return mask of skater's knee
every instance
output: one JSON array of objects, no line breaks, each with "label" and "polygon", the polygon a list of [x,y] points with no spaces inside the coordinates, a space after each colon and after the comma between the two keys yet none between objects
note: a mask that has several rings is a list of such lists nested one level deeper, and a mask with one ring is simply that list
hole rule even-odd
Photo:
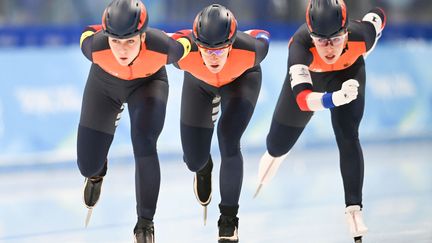
[{"label": "skater's knee", "polygon": [[221,154],[221,156],[231,157],[237,155],[240,151],[240,140],[241,134],[237,134],[228,132],[223,130],[224,129],[219,129],[218,132],[218,136],[219,146]]},{"label": "skater's knee", "polygon": [[205,163],[188,163],[186,162],[187,165],[189,170],[193,172],[196,172],[203,168],[203,165],[204,167]]},{"label": "skater's knee", "polygon": [[189,170],[193,172],[196,172],[203,168],[208,161],[209,159],[209,154],[205,155],[201,154],[203,155],[184,155],[184,161],[186,164]]},{"label": "skater's knee", "polygon": [[157,153],[157,145],[156,147],[157,141],[157,137],[151,136],[141,136],[137,135],[132,138],[133,147],[134,151],[134,155],[138,157],[141,157],[153,155]]},{"label": "skater's knee", "polygon": [[97,173],[95,171],[85,170],[81,170],[80,168],[80,171],[82,175],[83,176],[87,178],[91,178],[92,177],[97,176]]},{"label": "skater's knee", "polygon": [[340,131],[336,131],[335,134],[337,140],[350,142],[351,141],[355,141],[359,140],[359,136],[358,131],[354,130],[338,130]]},{"label": "skater's knee", "polygon": [[219,144],[221,156],[227,157],[231,157],[235,156],[240,153],[240,143],[239,141],[236,143],[222,143],[220,142]]},{"label": "skater's knee", "polygon": [[154,121],[162,120],[159,118],[155,118],[153,122],[146,121],[149,119],[144,116],[145,112],[135,107],[136,108],[131,108],[134,115],[131,119],[131,138],[133,146],[134,151],[134,155],[140,157],[152,155],[156,154],[156,144],[159,136],[162,129],[163,123],[159,124]]},{"label": "skater's knee", "polygon": [[103,173],[104,169],[104,162],[100,163],[95,162],[95,161],[83,159],[84,158],[78,158],[78,165],[80,172],[83,176],[88,178],[96,176],[100,176]]},{"label": "skater's knee", "polygon": [[102,153],[86,153],[78,152],[78,154],[77,163],[80,171],[83,176],[88,177],[99,176],[106,173],[106,154]]},{"label": "skater's knee", "polygon": [[267,138],[267,142],[266,144],[268,153],[272,156],[275,157],[279,157],[289,152],[290,148],[287,143],[280,143],[280,142],[276,140],[272,140]]},{"label": "skater's knee", "polygon": [[339,133],[341,134],[336,134],[336,139],[338,146],[341,151],[347,151],[345,152],[356,150],[360,147],[360,143],[359,139],[358,134],[348,133]]},{"label": "skater's knee", "polygon": [[289,152],[296,142],[303,131],[304,127],[287,126],[280,123],[273,119],[269,133],[266,139],[266,143],[267,149],[270,155],[277,157],[281,156]]},{"label": "skater's knee", "polygon": [[340,124],[336,123],[333,123],[333,127],[335,136],[337,140],[342,142],[345,141],[349,142],[352,141],[356,141],[359,139],[358,124],[356,123],[351,122],[348,122]]},{"label": "skater's knee", "polygon": [[279,146],[267,145],[267,150],[269,154],[273,157],[279,157],[287,153],[288,153],[289,149],[286,148],[282,146]]}]

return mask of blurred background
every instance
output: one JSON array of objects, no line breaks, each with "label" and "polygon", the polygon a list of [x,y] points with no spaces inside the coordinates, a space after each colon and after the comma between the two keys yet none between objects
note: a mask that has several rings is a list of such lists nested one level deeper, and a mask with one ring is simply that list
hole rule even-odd
[{"label": "blurred background", "polygon": [[[133,186],[128,185],[128,194],[116,198],[115,193],[125,189],[111,188],[112,198],[100,212],[113,213],[113,208],[118,209],[120,202],[130,202],[127,210],[114,213],[124,221],[111,222],[109,218],[94,219],[98,230],[84,235],[81,226],[84,214],[79,192],[83,180],[76,166],[76,137],[82,94],[90,65],[79,49],[79,40],[82,29],[87,25],[100,23],[101,15],[110,0],[0,0],[0,241],[23,242],[56,242],[58,235],[67,235],[65,242],[124,242],[134,224]],[[388,197],[405,198],[398,203],[411,205],[403,210],[410,216],[398,218],[395,229],[403,230],[411,222],[407,235],[419,236],[413,242],[432,242],[432,209],[429,202],[432,198],[432,111],[432,71],[430,60],[432,53],[432,0],[346,0],[350,18],[359,19],[376,5],[386,10],[388,20],[386,28],[375,50],[367,59],[367,92],[365,113],[360,130],[360,138],[364,146],[366,165],[371,164],[370,178],[366,174],[366,196],[380,210],[386,208]],[[268,30],[272,35],[270,51],[263,63],[263,84],[256,110],[242,141],[242,148],[246,156],[245,171],[245,194],[252,194],[259,157],[265,150],[265,138],[276,102],[285,77],[289,38],[304,21],[306,0],[225,0],[218,1],[166,0],[152,1],[144,0],[150,19],[149,25],[170,32],[191,27],[195,15],[204,7],[212,3],[219,3],[228,7],[237,18],[240,30],[259,28]],[[302,168],[297,176],[329,173],[330,177],[338,177],[337,152],[328,112],[317,112],[294,148],[291,163]],[[197,207],[189,187],[191,175],[183,164],[179,134],[179,118],[182,72],[171,66],[167,66],[170,85],[170,94],[165,125],[158,144],[162,169],[178,176],[162,180],[168,188],[160,190],[174,191],[170,184],[185,180],[187,192],[192,204]],[[112,174],[119,173],[117,185],[124,185],[123,176],[133,183],[133,163],[129,133],[129,119],[125,111],[109,155],[113,167]],[[272,185],[287,192],[276,197],[277,190],[270,191],[262,202],[246,208],[251,210],[272,205],[283,210],[292,193],[302,189],[285,187],[282,180]],[[307,211],[311,201],[322,202],[323,195],[318,193],[312,198],[295,194],[299,203],[294,205],[294,209]],[[334,156],[326,160],[334,169],[331,173],[315,164],[322,153]],[[28,215],[46,210],[46,215],[23,228],[21,222],[28,221]],[[386,241],[392,234],[388,232],[377,236],[373,242],[408,242],[395,240]],[[119,238],[101,240],[100,236],[115,228]],[[336,201],[327,200],[329,207],[335,211],[342,207],[342,198]],[[341,181],[335,181],[330,192],[341,195]],[[194,208],[185,218],[200,218]],[[280,172],[291,178],[291,167],[286,167]],[[60,209],[67,222],[63,222],[53,209]],[[317,242],[298,235],[297,242]],[[266,238],[268,242],[286,242],[281,238]],[[213,148],[217,159],[218,153],[216,139]],[[324,183],[318,180],[310,182],[312,186]],[[252,236],[247,242],[262,242]],[[335,238],[326,242],[348,242]],[[393,213],[385,211],[380,217],[387,217]],[[395,181],[383,183],[383,178],[391,178]],[[160,220],[173,220],[168,214]],[[370,220],[381,227],[382,222]],[[286,237],[280,232],[274,236]],[[315,172],[314,166],[322,169]],[[43,201],[38,195],[46,196]]]},{"label": "blurred background", "polygon": [[[0,29],[1,33],[0,46],[55,45],[77,45],[77,37],[84,26],[91,23],[100,23],[101,15],[109,0],[99,0],[95,1],[81,0],[2,0],[0,4]],[[214,1],[202,0],[198,1],[186,0],[161,0],[155,1],[143,0],[150,13],[150,24],[168,31],[172,31],[182,28],[189,28],[196,14],[204,7],[214,2],[225,5],[233,11],[241,26],[245,28],[250,26],[269,29],[272,33],[274,39],[285,39],[290,37],[295,28],[304,21],[304,14],[307,1],[281,0],[268,0],[264,1],[252,0],[233,0]],[[384,37],[392,39],[397,38],[432,38],[431,28],[431,18],[432,4],[427,0],[368,0],[362,1],[346,0],[351,18],[358,19],[362,17],[365,12],[376,6],[380,6],[386,10],[389,18],[389,24]]]}]

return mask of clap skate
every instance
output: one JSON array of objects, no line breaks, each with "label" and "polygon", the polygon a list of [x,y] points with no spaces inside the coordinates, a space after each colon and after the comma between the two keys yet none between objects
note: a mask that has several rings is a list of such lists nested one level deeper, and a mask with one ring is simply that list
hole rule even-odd
[{"label": "clap skate", "polygon": [[199,171],[195,173],[194,182],[194,192],[196,197],[198,201],[204,208],[204,225],[206,225],[207,217],[207,206],[210,202],[212,197],[212,187],[211,174],[213,166],[213,162],[210,156],[209,159],[207,163],[204,168]]},{"label": "clap skate", "polygon": [[91,217],[93,209],[99,200],[100,196],[103,179],[102,175],[97,177],[87,178],[85,179],[85,183],[83,193],[83,198],[85,206],[88,208],[88,211],[85,222],[85,227],[87,227]]},{"label": "clap skate", "polygon": [[218,221],[219,234],[218,239],[218,243],[235,243],[239,242],[238,233],[238,221],[239,221],[238,217],[229,216],[221,215]]},{"label": "clap skate", "polygon": [[262,157],[260,161],[258,175],[258,186],[256,191],[254,195],[254,198],[256,198],[262,188],[264,184],[268,183],[276,174],[280,165],[284,160],[288,154],[288,153],[285,154],[279,157],[274,157],[272,156],[266,151],[264,155]]},{"label": "clap skate", "polygon": [[155,242],[154,233],[154,225],[152,221],[143,218],[139,218],[137,223],[134,229],[134,243],[153,243]]},{"label": "clap skate", "polygon": [[365,225],[364,223],[361,209],[359,205],[354,205],[346,207],[345,211],[345,215],[349,228],[351,234],[354,239],[355,243],[362,243],[362,236],[363,236],[367,233],[368,229]]}]

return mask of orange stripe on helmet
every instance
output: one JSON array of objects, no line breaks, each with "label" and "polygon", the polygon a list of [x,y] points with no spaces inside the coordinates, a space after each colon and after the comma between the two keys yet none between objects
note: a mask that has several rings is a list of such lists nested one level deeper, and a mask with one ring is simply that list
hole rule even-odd
[{"label": "orange stripe on helmet", "polygon": [[232,13],[230,11],[231,19],[230,31],[228,39],[231,39],[234,35],[236,30],[237,22]]},{"label": "orange stripe on helmet", "polygon": [[342,14],[342,27],[345,27],[347,22],[347,8],[345,2],[343,0],[339,0],[340,2]]},{"label": "orange stripe on helmet", "polygon": [[311,0],[309,0],[309,2],[306,9],[306,21],[309,31],[312,32],[312,27],[310,22],[310,18],[309,14],[311,6]]},{"label": "orange stripe on helmet", "polygon": [[138,30],[140,30],[143,26],[145,23],[147,16],[147,12],[145,6],[142,2],[139,2],[140,8],[141,10],[139,23],[137,27]]},{"label": "orange stripe on helmet", "polygon": [[102,16],[102,26],[103,30],[106,30],[107,29],[106,24],[106,20],[107,10],[106,8]]}]

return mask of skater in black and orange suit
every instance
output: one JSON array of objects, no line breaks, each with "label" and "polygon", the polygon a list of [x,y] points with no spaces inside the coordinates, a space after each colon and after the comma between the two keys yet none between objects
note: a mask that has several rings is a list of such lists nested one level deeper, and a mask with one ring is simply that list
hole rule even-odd
[{"label": "skater in black and orange suit", "polygon": [[306,13],[306,23],[300,27],[289,42],[288,72],[273,117],[269,133],[267,137],[267,151],[260,160],[259,179],[260,187],[272,177],[280,164],[294,145],[315,111],[330,109],[332,124],[340,155],[340,165],[345,192],[346,216],[353,237],[360,242],[367,229],[363,222],[361,211],[362,207],[362,190],[364,170],[364,164],[362,151],[359,140],[358,128],[363,115],[366,79],[364,58],[372,51],[378,40],[385,25],[386,20],[384,12],[378,8],[372,10],[363,17],[362,21],[349,21],[345,3],[341,0],[311,0],[308,5]]},{"label": "skater in black and orange suit", "polygon": [[165,65],[179,61],[182,57],[186,56],[190,49],[190,41],[186,38],[180,38],[176,41],[161,31],[153,28],[148,28],[148,14],[144,5],[140,0],[113,0],[105,10],[102,19],[102,25],[90,26],[85,29],[81,37],[81,48],[83,53],[92,63],[83,97],[81,114],[78,131],[77,151],[78,155],[78,166],[82,175],[86,177],[84,192],[84,201],[90,212],[99,199],[103,179],[107,170],[107,154],[113,138],[123,108],[123,104],[127,102],[130,117],[132,142],[135,160],[135,183],[138,221],[134,229],[135,242],[144,243],[154,243],[154,233],[153,218],[155,213],[160,184],[160,170],[156,144],[164,123],[168,92],[168,83]]},{"label": "skater in black and orange suit", "polygon": [[211,180],[211,174],[213,166],[210,150],[214,125],[220,105],[221,113],[217,128],[217,134],[221,156],[220,185],[221,201],[219,205],[221,215],[218,222],[219,232],[219,242],[238,242],[238,216],[239,200],[243,176],[243,160],[240,148],[240,139],[248,124],[255,108],[260,89],[262,77],[260,63],[267,55],[269,44],[269,33],[262,30],[238,31],[236,20],[231,12],[223,6],[215,4],[207,7],[198,13],[193,25],[193,29],[180,31],[175,34],[173,38],[187,37],[193,40],[190,54],[175,65],[184,71],[184,80],[182,92],[181,113],[181,137],[184,156],[184,160],[191,171],[196,172],[194,180],[194,191],[197,199],[204,208],[210,203],[212,195]]}]

